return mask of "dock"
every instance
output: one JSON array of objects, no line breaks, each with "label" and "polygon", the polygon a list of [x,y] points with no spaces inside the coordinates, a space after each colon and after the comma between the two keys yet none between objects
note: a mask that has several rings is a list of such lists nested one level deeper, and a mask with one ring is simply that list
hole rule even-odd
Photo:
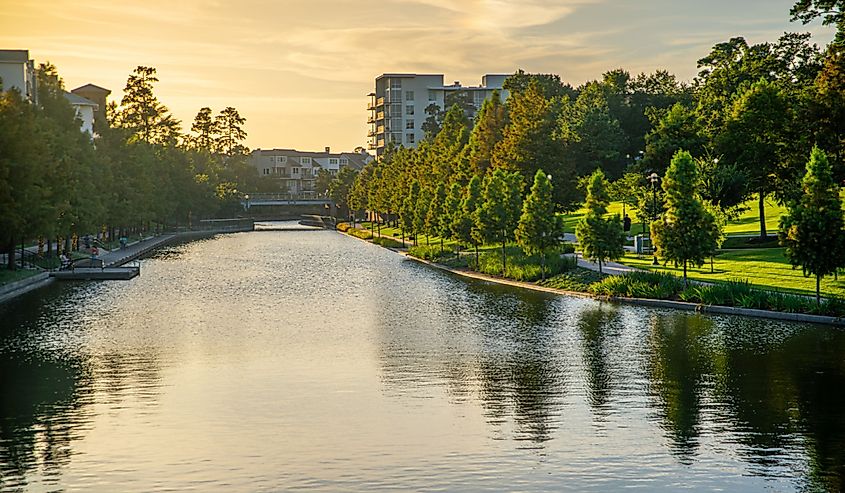
[{"label": "dock", "polygon": [[51,277],[61,280],[128,280],[138,276],[140,273],[140,266],[122,266],[118,267],[104,267],[106,268],[88,267],[76,268],[71,270],[55,271],[50,273]]}]

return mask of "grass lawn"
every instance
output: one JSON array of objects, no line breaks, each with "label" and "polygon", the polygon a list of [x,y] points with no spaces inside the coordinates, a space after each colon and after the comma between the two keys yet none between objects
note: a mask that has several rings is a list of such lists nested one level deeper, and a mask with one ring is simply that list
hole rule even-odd
[{"label": "grass lawn", "polygon": [[3,285],[21,280],[35,275],[41,272],[37,270],[27,269],[19,269],[12,271],[5,269],[0,269],[0,285]]},{"label": "grass lawn", "polygon": [[[710,266],[709,262],[700,268],[688,268],[688,278],[702,281],[715,281],[746,280],[753,285],[765,289],[804,294],[815,294],[815,278],[803,276],[801,269],[793,270],[785,257],[783,248],[767,248],[723,252],[716,257],[714,263],[714,273],[710,274]],[[648,256],[638,257],[634,254],[629,253],[619,262],[642,269],[673,273],[679,276],[683,275],[683,267],[675,268],[669,263],[665,268],[662,264],[657,267],[651,265],[652,257]],[[838,282],[830,275],[822,280],[821,289],[823,295],[843,297],[845,293],[845,275]]]},{"label": "grass lawn", "polygon": [[[727,223],[725,230],[726,234],[759,234],[759,222],[758,205],[756,199],[752,199],[745,204],[748,209],[736,219]],[[766,201],[767,233],[771,235],[776,234],[780,217],[785,213],[785,209],[770,199]],[[563,215],[564,233],[574,233],[575,226],[586,213],[586,209],[582,208],[575,212]],[[622,202],[612,202],[608,209],[610,214],[618,214],[622,217]],[[631,234],[640,234],[642,227],[640,222],[632,222]],[[636,221],[635,209],[628,207],[627,211],[632,220]]]}]

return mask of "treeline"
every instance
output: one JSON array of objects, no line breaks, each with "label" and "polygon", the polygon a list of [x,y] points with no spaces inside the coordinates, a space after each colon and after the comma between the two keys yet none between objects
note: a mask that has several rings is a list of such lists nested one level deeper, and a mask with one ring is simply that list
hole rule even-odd
[{"label": "treeline", "polygon": [[95,138],[82,132],[75,111],[65,98],[63,84],[53,65],[45,64],[38,69],[38,104],[27,102],[16,89],[0,93],[0,246],[8,256],[8,268],[15,267],[15,246],[38,239],[50,251],[54,241],[68,250],[79,236],[91,234],[112,240],[118,236],[167,227],[186,226],[203,218],[232,216],[239,210],[240,190],[258,188],[258,174],[247,162],[247,150],[242,143],[246,136],[243,126],[245,121],[234,108],[226,108],[213,118],[209,107],[200,110],[189,134],[182,134],[181,124],[155,96],[156,70],[149,67],[139,67],[129,76],[120,104],[111,103],[106,110],[106,121],[95,120]]},{"label": "treeline", "polygon": [[824,52],[809,42],[809,34],[785,34],[775,42],[750,45],[740,36],[715,46],[698,64],[700,73],[691,84],[681,83],[665,70],[633,77],[622,69],[606,72],[601,80],[591,81],[573,90],[556,75],[516,73],[504,83],[511,95],[504,103],[497,98],[485,101],[472,122],[467,119],[467,106],[455,104],[431,128],[427,138],[414,150],[391,148],[361,178],[378,191],[359,199],[369,209],[389,215],[397,213],[414,179],[427,194],[433,193],[439,183],[456,183],[465,188],[474,174],[482,177],[495,167],[520,172],[528,184],[540,167],[553,176],[557,209],[566,212],[578,208],[584,197],[579,181],[600,167],[611,181],[615,181],[614,198],[635,206],[645,219],[654,215],[647,202],[650,186],[645,177],[653,172],[663,177],[674,153],[684,148],[696,159],[702,178],[697,188],[702,197],[731,216],[744,203],[756,195],[761,212],[761,235],[765,235],[765,200],[770,197],[782,203],[794,198],[810,151],[815,143],[829,154],[837,181],[844,178],[845,103],[841,44],[833,43]]}]

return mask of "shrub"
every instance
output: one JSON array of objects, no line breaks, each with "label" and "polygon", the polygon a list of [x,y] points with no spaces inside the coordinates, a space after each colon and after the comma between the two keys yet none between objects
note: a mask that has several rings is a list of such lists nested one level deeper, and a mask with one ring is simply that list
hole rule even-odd
[{"label": "shrub", "polygon": [[571,291],[588,292],[590,285],[599,282],[609,275],[600,273],[587,269],[576,267],[576,268],[566,271],[539,283],[540,285],[553,288]]},{"label": "shrub", "polygon": [[351,228],[351,224],[346,222],[342,222],[337,224],[336,228],[337,230],[342,232],[346,232]]},{"label": "shrub", "polygon": [[386,237],[374,237],[371,242],[387,248],[404,248],[402,242]]},{"label": "shrub", "polygon": [[590,286],[590,291],[597,295],[660,299],[668,299],[676,297],[684,288],[682,279],[670,274],[662,273],[634,271],[618,276],[610,276]]},{"label": "shrub", "polygon": [[[508,246],[507,251],[508,260],[506,272],[503,277],[520,281],[538,281],[542,276],[540,255],[525,255],[523,251],[515,246]],[[470,267],[482,273],[493,275],[502,275],[501,252],[497,249],[484,251],[480,256],[478,266],[474,265],[474,258],[470,258]],[[551,277],[563,272],[574,269],[578,261],[573,257],[563,257],[557,248],[546,253],[546,277]]]},{"label": "shrub", "polygon": [[372,239],[372,234],[367,230],[352,228],[347,229],[347,233],[353,236],[363,239],[368,240]]},{"label": "shrub", "polygon": [[[430,261],[437,261],[440,257],[440,245],[416,245],[418,246],[413,246],[408,249],[408,254],[418,258],[424,259]],[[444,255],[449,254],[448,250],[444,250]]]}]

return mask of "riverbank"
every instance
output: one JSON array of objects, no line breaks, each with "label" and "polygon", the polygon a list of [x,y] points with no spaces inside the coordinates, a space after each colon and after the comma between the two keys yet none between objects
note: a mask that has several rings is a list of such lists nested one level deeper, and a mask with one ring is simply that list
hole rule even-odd
[{"label": "riverbank", "polygon": [[[98,256],[103,262],[103,268],[119,267],[137,259],[156,249],[174,242],[183,241],[189,241],[211,237],[220,234],[249,231],[254,228],[245,226],[241,228],[233,228],[229,227],[196,231],[186,231],[152,236],[129,244],[124,248],[110,251]],[[0,303],[11,300],[37,289],[50,285],[56,280],[49,271],[43,271],[20,280],[0,285]]]},{"label": "riverbank", "polygon": [[[806,313],[790,312],[692,302],[679,300],[595,294],[587,291],[576,291],[546,286],[533,282],[519,281],[461,268],[456,268],[410,255],[406,249],[394,247],[385,247],[412,260],[455,275],[520,288],[566,296],[584,297],[607,301],[659,308],[666,308],[703,313],[737,315],[757,318],[821,324],[841,327],[845,327],[845,318],[841,317],[821,315]],[[608,277],[626,276],[631,271],[620,270],[608,272]],[[347,232],[343,232],[348,236],[370,243],[368,240]],[[787,296],[777,293],[779,297]]]}]

